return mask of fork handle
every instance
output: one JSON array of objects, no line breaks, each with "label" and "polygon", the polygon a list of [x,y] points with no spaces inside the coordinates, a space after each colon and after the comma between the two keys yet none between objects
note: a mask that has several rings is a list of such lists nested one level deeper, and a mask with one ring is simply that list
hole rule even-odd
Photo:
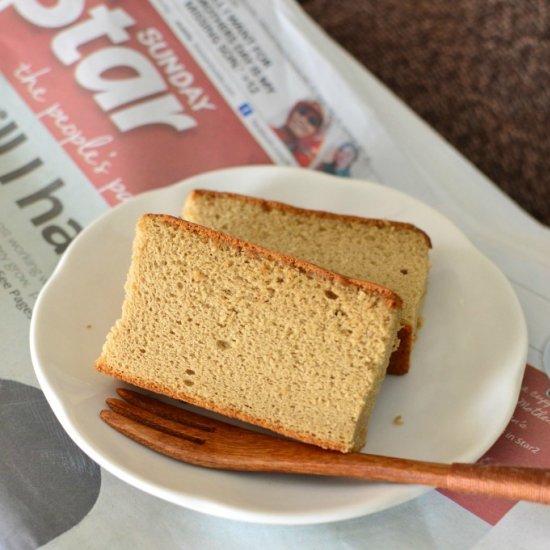
[{"label": "fork handle", "polygon": [[499,497],[514,500],[522,500],[541,503],[550,504],[550,470],[545,469],[482,464],[463,464],[457,463],[451,465],[447,478],[447,489],[460,492]]},{"label": "fork handle", "polygon": [[484,464],[472,464],[454,463],[450,465],[412,460],[359,454],[342,455],[338,465],[326,461],[317,473],[321,475],[331,475],[330,471],[335,467],[339,470],[339,475],[365,479],[425,485],[453,491],[488,496],[550,504],[550,469]]}]

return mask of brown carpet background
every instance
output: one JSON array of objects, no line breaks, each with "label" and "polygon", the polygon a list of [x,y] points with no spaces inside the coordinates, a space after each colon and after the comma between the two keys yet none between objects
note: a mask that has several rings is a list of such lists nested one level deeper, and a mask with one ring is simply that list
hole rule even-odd
[{"label": "brown carpet background", "polygon": [[539,221],[550,224],[550,0],[343,0],[339,2],[328,0],[301,0],[300,4],[321,27],[374,74],[506,193]]}]

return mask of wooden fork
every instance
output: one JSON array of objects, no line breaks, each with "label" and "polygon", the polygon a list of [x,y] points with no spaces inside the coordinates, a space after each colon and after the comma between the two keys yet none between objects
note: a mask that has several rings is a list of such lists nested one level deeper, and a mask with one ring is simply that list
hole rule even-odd
[{"label": "wooden fork", "polygon": [[123,400],[110,398],[106,401],[111,410],[102,410],[100,416],[106,423],[128,437],[157,452],[183,462],[204,467],[227,470],[321,475],[425,485],[454,491],[550,504],[550,469],[542,469],[483,464],[446,464],[357,453],[344,454],[238,427],[194,413],[131,390],[121,388],[116,391]]}]

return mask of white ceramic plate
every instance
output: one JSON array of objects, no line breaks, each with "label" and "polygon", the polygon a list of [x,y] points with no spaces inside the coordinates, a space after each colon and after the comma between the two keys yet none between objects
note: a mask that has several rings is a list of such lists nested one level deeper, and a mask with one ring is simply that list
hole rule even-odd
[{"label": "white ceramic plate", "polygon": [[[387,377],[369,426],[369,439],[364,452],[445,462],[477,460],[503,432],[516,404],[527,352],[526,326],[520,306],[507,280],[447,219],[418,200],[377,184],[344,179],[293,168],[267,166],[223,170],[201,175],[167,188],[145,193],[105,214],[82,233],[69,248],[36,303],[31,325],[31,352],[38,379],[58,419],[77,444],[104,468],[132,485],[168,501],[214,515],[255,522],[299,524],[341,520],[378,511],[411,499],[428,489],[423,487],[296,476],[235,473],[209,470],[179,463],[142,447],[109,428],[97,417],[106,397],[113,395],[118,382],[95,372],[93,366],[109,329],[119,315],[136,219],[145,212],[178,214],[188,192],[197,187],[232,191],[288,202],[299,206],[370,217],[381,217],[415,223],[432,237],[432,267],[424,311],[425,322],[413,353],[411,372],[405,377]],[[403,426],[392,423],[397,414],[403,418]]]}]

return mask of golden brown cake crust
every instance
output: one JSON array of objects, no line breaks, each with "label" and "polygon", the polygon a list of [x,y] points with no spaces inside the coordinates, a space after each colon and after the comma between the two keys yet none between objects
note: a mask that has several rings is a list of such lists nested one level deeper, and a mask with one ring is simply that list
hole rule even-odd
[{"label": "golden brown cake crust", "polygon": [[305,273],[332,281],[339,282],[340,284],[357,286],[370,293],[375,293],[385,300],[387,306],[394,310],[402,307],[402,300],[396,293],[386,287],[364,280],[350,278],[324,269],[316,265],[257,245],[208,228],[167,214],[144,214],[137,224],[143,224],[147,218],[159,218],[176,227],[186,227],[190,230],[209,239],[220,243],[225,242],[232,246],[236,246],[253,255],[260,255],[274,260],[295,268]]},{"label": "golden brown cake crust", "polygon": [[397,375],[402,375],[407,374],[410,368],[410,357],[413,345],[413,334],[412,327],[408,324],[402,324],[398,333],[397,337],[399,341],[399,346],[391,355],[388,367],[388,374]]},{"label": "golden brown cake crust", "polygon": [[358,222],[367,225],[381,227],[385,227],[391,225],[397,228],[409,230],[417,233],[423,236],[429,248],[432,247],[431,239],[423,230],[412,224],[405,222],[390,220],[370,218],[366,218],[358,216],[332,213],[326,211],[301,208],[277,201],[265,199],[260,199],[250,196],[229,192],[216,191],[201,189],[194,189],[188,194],[192,201],[193,197],[217,195],[222,198],[230,198],[258,205],[267,211],[271,209],[289,212],[302,215],[311,215],[334,220]]}]

